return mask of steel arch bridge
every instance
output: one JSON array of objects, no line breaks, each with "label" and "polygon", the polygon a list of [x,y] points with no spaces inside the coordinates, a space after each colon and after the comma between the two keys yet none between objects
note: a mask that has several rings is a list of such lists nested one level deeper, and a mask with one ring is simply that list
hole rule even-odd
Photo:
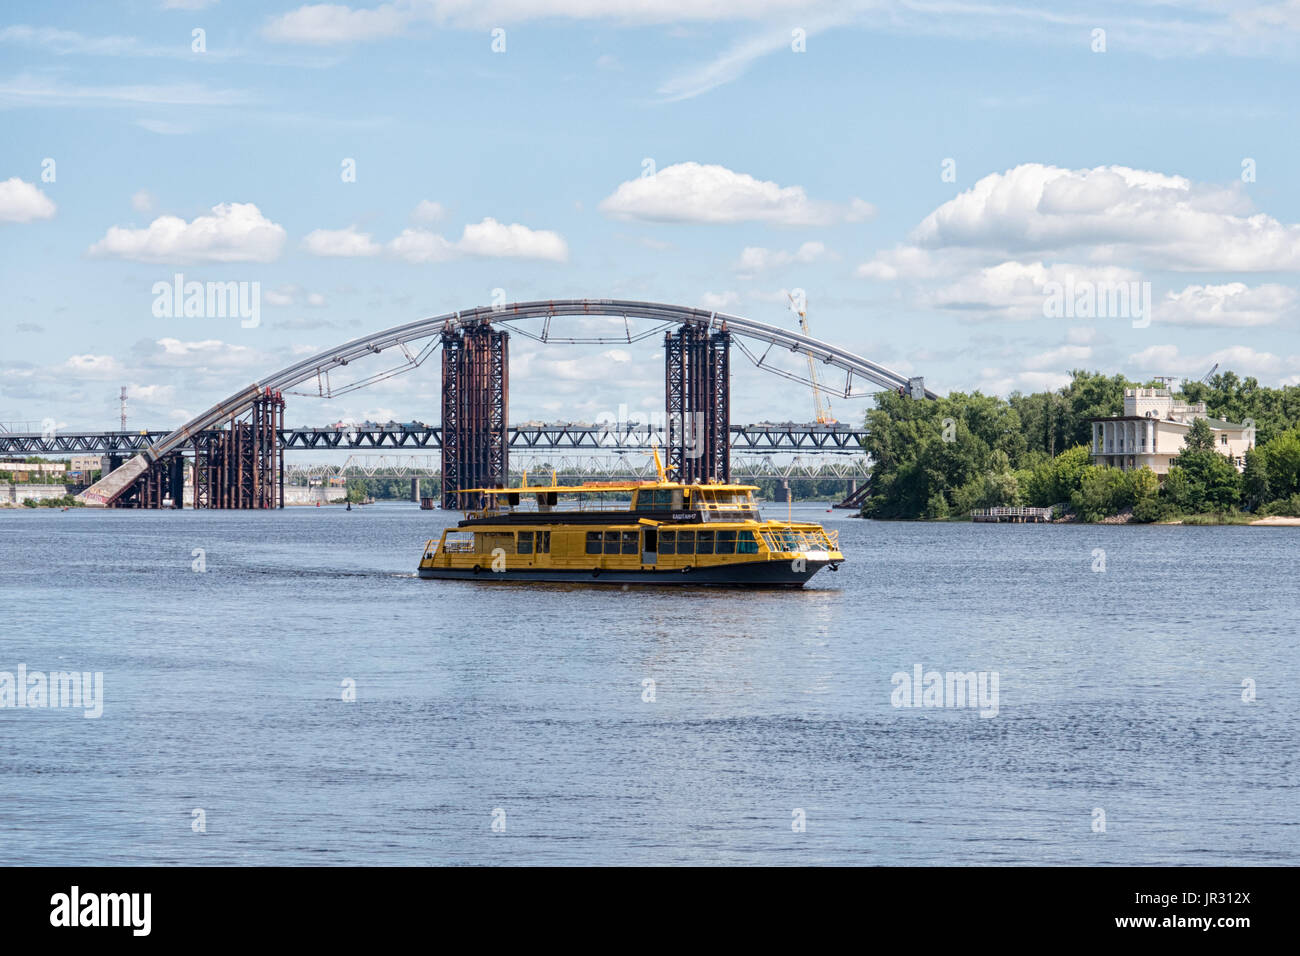
[{"label": "steel arch bridge", "polygon": [[[707,332],[724,330],[736,337],[737,345],[756,366],[801,383],[812,384],[799,375],[766,363],[771,349],[782,348],[809,356],[845,373],[844,397],[854,397],[854,378],[919,398],[938,398],[918,376],[910,378],[830,343],[737,315],[677,305],[643,301],[608,299],[571,299],[538,301],[481,307],[437,315],[372,333],[320,352],[276,372],[227,397],[157,441],[81,494],[81,499],[89,505],[107,505],[148,471],[151,465],[259,405],[264,396],[285,393],[330,398],[416,368],[438,348],[442,334],[502,324],[540,342],[578,344],[633,343],[675,327],[688,326]],[[330,383],[330,373],[350,363],[391,349],[398,349],[404,359],[399,365],[336,388]],[[553,320],[566,317],[623,319],[623,334],[557,336],[551,332]],[[652,328],[632,330],[631,319],[658,322]],[[315,378],[315,390],[295,393],[289,390]],[[540,334],[518,324],[530,320],[542,321]],[[425,339],[430,340],[416,349],[411,347]]]}]

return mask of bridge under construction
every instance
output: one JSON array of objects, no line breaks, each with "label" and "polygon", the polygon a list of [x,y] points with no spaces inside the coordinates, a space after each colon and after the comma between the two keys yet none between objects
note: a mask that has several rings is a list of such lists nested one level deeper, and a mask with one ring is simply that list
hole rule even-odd
[{"label": "bridge under construction", "polygon": [[[857,397],[862,382],[919,399],[936,397],[919,377],[906,377],[829,343],[740,316],[651,302],[582,299],[545,301],[486,307],[432,317],[374,333],[314,355],[238,391],[179,428],[156,438],[147,434],[129,450],[136,453],[79,495],[87,505],[111,507],[183,507],[188,472],[192,507],[258,509],[284,506],[285,448],[338,447],[348,433],[348,448],[363,435],[381,442],[389,438],[389,428],[333,430],[337,436],[331,445],[328,429],[285,429],[285,395],[332,398],[414,369],[440,349],[442,361],[441,423],[437,428],[396,428],[390,440],[413,440],[419,433],[439,448],[443,508],[457,509],[462,489],[504,486],[510,471],[509,450],[521,440],[562,437],[550,432],[508,427],[510,330],[546,343],[630,343],[663,334],[665,380],[665,452],[676,477],[686,481],[729,481],[732,477],[731,451],[738,436],[731,423],[731,350],[733,343],[755,366],[816,388],[819,384],[770,362],[773,349],[787,349],[845,373],[844,398]],[[341,385],[330,380],[343,366],[390,349],[403,355],[400,364]],[[620,332],[556,336],[553,321],[562,317],[602,317],[623,322]],[[838,440],[859,445],[856,430],[798,425],[784,434],[784,441],[806,440],[821,448]],[[753,439],[782,439],[780,426],[757,427]],[[576,428],[564,432],[570,439],[592,430]],[[633,328],[632,320],[651,322],[650,328]],[[748,427],[740,429],[741,442],[752,436]],[[291,391],[309,381],[313,390]]]}]

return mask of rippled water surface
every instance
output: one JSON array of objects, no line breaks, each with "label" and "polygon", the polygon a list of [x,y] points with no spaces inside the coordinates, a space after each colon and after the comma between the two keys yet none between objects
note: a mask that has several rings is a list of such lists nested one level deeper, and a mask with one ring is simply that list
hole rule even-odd
[{"label": "rippled water surface", "polygon": [[[0,511],[0,671],[103,671],[105,710],[95,721],[72,709],[0,709],[0,838],[7,862],[36,864],[837,863],[897,864],[1106,863],[1146,864],[1299,863],[1297,571],[1300,528],[1107,527],[870,523],[800,505],[795,513],[839,529],[849,562],[800,593],[419,581],[413,574],[422,543],[442,526],[443,515],[396,502],[353,510],[302,508],[277,513]],[[894,708],[891,676],[923,670],[998,672],[998,716],[983,718],[976,709]],[[194,809],[203,808],[207,832],[193,832]],[[194,549],[203,549],[206,572],[193,571]],[[1244,681],[1253,680],[1257,699],[1243,702]],[[350,678],[358,700],[341,699]]]}]

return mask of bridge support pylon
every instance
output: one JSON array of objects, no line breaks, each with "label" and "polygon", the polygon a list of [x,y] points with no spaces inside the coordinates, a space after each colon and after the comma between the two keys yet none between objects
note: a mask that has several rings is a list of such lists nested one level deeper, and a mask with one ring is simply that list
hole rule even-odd
[{"label": "bridge support pylon", "polygon": [[669,447],[666,453],[674,481],[730,481],[730,376],[729,353],[731,336],[724,325],[717,331],[685,323],[676,331],[665,334],[666,417]]},{"label": "bridge support pylon", "polygon": [[441,451],[442,507],[449,511],[473,506],[473,502],[463,500],[463,489],[482,487],[505,487],[508,475],[508,399],[509,395],[508,334],[482,323],[459,331],[447,329],[442,333],[442,442]]},{"label": "bridge support pylon", "polygon": [[[205,431],[194,436],[192,447],[192,506],[197,509],[259,509],[282,508],[284,500],[284,472],[283,449],[279,437],[284,424],[284,400],[282,394],[267,389],[252,404],[246,413],[230,423],[227,429]],[[161,508],[166,497],[174,508],[181,508],[185,497],[186,449],[181,448],[153,461],[139,479],[111,502],[111,507]]]}]

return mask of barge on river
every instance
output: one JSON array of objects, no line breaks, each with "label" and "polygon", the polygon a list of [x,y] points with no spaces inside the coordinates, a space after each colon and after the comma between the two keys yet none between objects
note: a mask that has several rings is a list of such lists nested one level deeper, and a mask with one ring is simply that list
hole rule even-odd
[{"label": "barge on river", "polygon": [[668,481],[656,455],[658,481],[588,482],[578,485],[528,485],[526,474],[520,487],[471,489],[463,493],[475,499],[476,508],[437,541],[427,541],[418,570],[420,578],[502,581],[544,581],[593,583],[801,587],[822,568],[836,569],[846,559],[839,549],[838,534],[816,523],[763,521],[753,497],[758,486],[723,483],[684,483]]}]

